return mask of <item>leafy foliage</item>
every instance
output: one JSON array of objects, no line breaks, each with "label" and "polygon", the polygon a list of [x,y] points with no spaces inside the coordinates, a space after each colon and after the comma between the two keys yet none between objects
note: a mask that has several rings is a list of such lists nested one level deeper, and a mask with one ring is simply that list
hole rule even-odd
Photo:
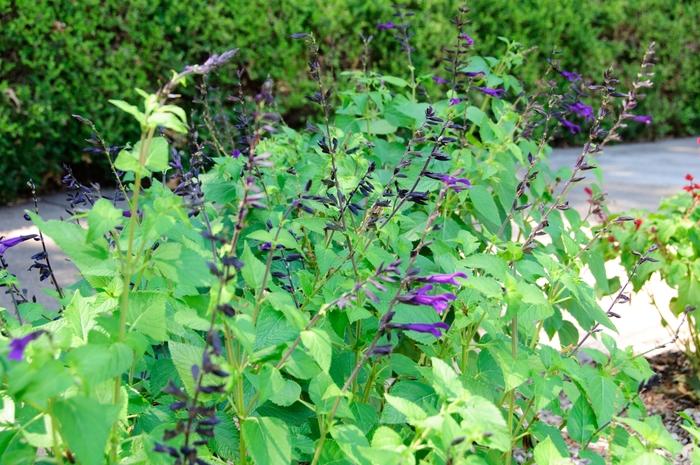
[{"label": "leafy foliage", "polygon": [[[700,357],[696,348],[700,342],[698,322],[695,311],[700,302],[700,237],[697,230],[697,223],[700,218],[700,185],[696,183],[692,174],[687,174],[685,178],[687,183],[681,192],[662,201],[657,212],[635,211],[628,213],[637,218],[632,225],[611,229],[611,239],[605,246],[603,252],[610,257],[620,257],[623,265],[633,276],[632,281],[635,291],[639,289],[657,272],[662,280],[677,292],[670,302],[670,309],[679,319],[680,324],[673,325],[664,320],[664,324],[674,336],[674,342],[679,339],[681,328],[688,328],[688,339],[682,341],[689,359],[696,371],[700,370]],[[659,249],[654,258],[648,260],[633,273],[638,251],[645,248]]]},{"label": "leafy foliage", "polygon": [[[595,157],[633,115],[640,89],[647,88],[654,46],[646,52],[637,82],[623,93],[609,72],[599,81],[562,78],[548,92],[525,93],[513,74],[523,58],[522,48],[511,42],[501,59],[473,56],[465,10],[460,8],[447,52],[448,77],[437,100],[423,92],[434,76],[416,73],[404,9],[391,26],[405,51],[408,69],[405,79],[367,70],[347,72],[335,95],[324,76],[317,42],[311,34],[294,34],[308,51],[309,76],[318,88],[310,97],[322,115],[301,132],[280,123],[268,83],[251,99],[241,92],[222,103],[208,92],[207,75],[233,58],[232,50],[177,73],[154,94],[141,92],[142,104],[111,102],[133,117],[142,134],[137,142],[122,149],[115,160],[118,195],[109,200],[72,179],[74,211],[68,222],[44,221],[36,213],[30,216],[42,233],[54,239],[78,266],[83,278],[60,295],[60,312],[28,311],[21,302],[3,326],[1,371],[5,423],[0,432],[1,463],[30,463],[48,455],[54,462],[155,464],[249,463],[260,464],[509,464],[520,458],[542,464],[567,463],[575,457],[633,465],[641,452],[652,463],[668,463],[655,449],[679,450],[657,419],[647,417],[637,391],[651,373],[646,361],[603,335],[606,353],[582,345],[601,326],[612,327],[612,310],[598,307],[595,290],[580,279],[580,271],[598,258],[586,252],[592,240],[586,220],[567,206],[566,193],[594,167]],[[549,170],[547,141],[572,117],[571,105],[583,98],[600,99],[594,118],[586,119],[590,136],[575,167],[556,174]],[[172,99],[176,88],[190,79],[200,83],[203,123],[196,126]],[[605,457],[590,445],[604,437],[612,446]],[[26,238],[3,241],[4,252]]]}]

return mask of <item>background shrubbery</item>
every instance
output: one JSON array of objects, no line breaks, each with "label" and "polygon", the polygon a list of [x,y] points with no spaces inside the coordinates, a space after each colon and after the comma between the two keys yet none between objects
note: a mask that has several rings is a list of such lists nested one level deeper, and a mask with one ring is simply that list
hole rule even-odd
[{"label": "background shrubbery", "polygon": [[[287,109],[306,108],[304,93],[310,89],[305,73],[305,55],[300,44],[288,38],[289,33],[312,30],[321,40],[326,66],[335,69],[359,66],[361,32],[375,34],[371,56],[377,68],[392,73],[405,64],[390,33],[377,33],[375,24],[391,18],[391,0],[368,2],[361,0],[233,0],[229,2],[117,0],[82,1],[19,0],[0,3],[0,168],[0,203],[13,199],[30,177],[46,186],[56,185],[64,162],[76,165],[78,173],[100,166],[104,157],[92,157],[82,152],[87,131],[70,117],[71,113],[89,114],[113,142],[131,139],[122,115],[106,104],[108,98],[124,95],[155,80],[168,78],[170,70],[206,57],[210,51],[236,46],[255,86],[269,74],[276,82]],[[696,26],[700,17],[700,3],[659,0],[570,1],[552,0],[541,1],[471,0],[477,51],[482,54],[499,53],[503,47],[497,38],[502,35],[536,47],[522,69],[523,80],[531,83],[541,74],[552,47],[566,48],[561,64],[585,75],[598,75],[607,64],[614,63],[630,77],[641,48],[652,39],[658,42],[657,86],[651,91],[641,111],[653,114],[656,122],[649,128],[639,127],[629,136],[644,138],[691,133],[700,118],[700,59],[697,51],[700,35]],[[448,31],[448,23],[459,2],[451,0],[426,0],[412,3],[417,12],[414,22],[417,71],[429,72]],[[223,75],[224,83],[234,78]]]}]

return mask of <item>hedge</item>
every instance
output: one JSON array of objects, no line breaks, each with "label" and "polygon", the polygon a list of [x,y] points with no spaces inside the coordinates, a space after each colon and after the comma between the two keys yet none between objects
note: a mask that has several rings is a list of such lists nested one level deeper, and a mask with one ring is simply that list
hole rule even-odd
[{"label": "hedge", "polygon": [[[29,177],[48,188],[58,185],[63,163],[71,163],[79,174],[89,172],[92,179],[105,170],[102,158],[83,152],[88,130],[70,116],[75,113],[90,117],[117,144],[131,139],[122,116],[106,102],[110,98],[134,99],[136,86],[151,89],[173,70],[225,48],[240,47],[239,63],[245,65],[252,85],[272,76],[286,109],[295,110],[305,105],[304,95],[309,89],[305,74],[305,56],[302,44],[289,38],[293,32],[312,31],[320,38],[327,65],[336,70],[360,65],[360,32],[373,33],[372,58],[375,67],[391,72],[406,64],[390,33],[376,31],[376,23],[391,19],[391,0],[238,0],[220,1],[148,0],[6,0],[0,3],[0,173],[0,202],[6,202],[23,193],[24,184]],[[700,121],[700,33],[696,26],[700,18],[700,2],[653,0],[566,1],[562,0],[470,0],[478,53],[500,52],[504,46],[497,37],[504,36],[534,48],[519,75],[531,84],[541,75],[552,48],[560,48],[562,65],[594,77],[612,63],[626,76],[633,76],[642,49],[650,39],[658,42],[657,84],[640,110],[654,115],[654,124],[630,135],[639,139],[691,134]],[[415,61],[419,71],[430,72],[445,40],[451,16],[461,2],[450,0],[414,1]],[[234,67],[223,83],[234,81]]]}]

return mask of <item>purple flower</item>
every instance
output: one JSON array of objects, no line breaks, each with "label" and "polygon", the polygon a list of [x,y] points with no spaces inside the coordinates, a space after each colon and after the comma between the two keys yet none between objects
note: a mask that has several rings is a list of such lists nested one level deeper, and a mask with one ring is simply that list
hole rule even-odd
[{"label": "purple flower", "polygon": [[432,78],[435,83],[439,85],[447,84],[448,81],[442,77],[435,75]]},{"label": "purple flower", "polygon": [[456,98],[451,98],[449,101],[450,105],[455,106],[453,105],[458,105],[461,101],[461,99],[454,97]]},{"label": "purple flower", "polygon": [[589,121],[593,119],[593,108],[583,103],[583,102],[578,101],[574,103],[569,105],[568,104],[568,109],[573,113]]},{"label": "purple flower", "polygon": [[445,183],[449,187],[456,191],[456,192],[460,192],[466,189],[471,187],[471,182],[466,178],[459,178],[444,174],[430,173],[426,173],[426,177],[427,176],[433,179],[439,180]]},{"label": "purple flower", "polygon": [[442,336],[442,331],[449,329],[449,325],[443,322],[439,322],[435,323],[390,323],[386,326],[389,328],[396,329],[413,331],[423,333],[429,333],[438,338]]},{"label": "purple flower", "polygon": [[463,33],[459,35],[459,38],[465,41],[465,42],[468,46],[472,46],[474,43],[474,41],[472,37],[465,33]]},{"label": "purple flower", "polygon": [[564,127],[568,129],[571,134],[576,134],[580,132],[582,128],[578,125],[565,119],[566,118],[561,118],[559,121]]},{"label": "purple flower", "polygon": [[390,30],[395,28],[397,26],[391,21],[387,21],[389,22],[382,23],[378,23],[377,25],[377,29],[381,31]]},{"label": "purple flower", "polygon": [[451,293],[446,293],[434,295],[429,295],[426,293],[434,288],[431,284],[426,284],[426,285],[405,295],[399,297],[398,300],[404,303],[412,305],[425,305],[432,306],[437,313],[443,313],[449,306],[449,302],[455,300],[456,296]]},{"label": "purple flower", "polygon": [[34,239],[38,236],[34,234],[29,235],[24,235],[0,240],[0,255],[4,254],[6,250],[19,244],[20,243],[30,239]]},{"label": "purple flower", "polygon": [[24,352],[26,348],[30,342],[36,339],[46,331],[39,330],[28,334],[20,338],[12,339],[9,345],[10,351],[8,355],[8,359],[16,361],[21,361],[23,358]]},{"label": "purple flower", "polygon": [[495,98],[500,98],[504,95],[505,91],[506,90],[501,88],[479,87],[477,85],[476,89],[485,94]]},{"label": "purple flower", "polygon": [[575,72],[565,71],[567,70],[563,70],[559,72],[564,78],[571,82],[575,82],[581,79],[581,75]]},{"label": "purple flower", "polygon": [[431,275],[424,277],[417,278],[418,281],[422,282],[438,284],[451,284],[457,286],[461,284],[455,280],[456,277],[463,278],[467,278],[466,274],[462,272],[456,272],[449,274],[437,274]]},{"label": "purple flower", "polygon": [[237,149],[233,149],[231,153],[231,156],[236,159],[240,157],[241,153],[241,151]]},{"label": "purple flower", "polygon": [[633,121],[647,125],[651,124],[652,122],[652,116],[650,115],[637,115],[633,117],[632,118]]}]

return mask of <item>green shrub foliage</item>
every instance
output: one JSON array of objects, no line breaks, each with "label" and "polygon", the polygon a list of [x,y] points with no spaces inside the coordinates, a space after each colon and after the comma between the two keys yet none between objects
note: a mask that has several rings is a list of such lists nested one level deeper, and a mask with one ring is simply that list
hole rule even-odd
[{"label": "green shrub foliage", "polygon": [[[0,173],[0,202],[6,202],[24,190],[27,179],[48,187],[59,185],[63,162],[71,164],[78,173],[90,173],[93,178],[106,170],[101,156],[83,150],[88,133],[70,114],[89,115],[109,137],[108,143],[116,145],[135,136],[116,109],[106,104],[107,99],[125,95],[135,99],[134,88],[168,80],[172,69],[204,59],[209,50],[239,47],[245,87],[256,88],[269,76],[276,82],[290,123],[298,126],[310,109],[304,97],[313,86],[305,75],[305,59],[300,45],[288,36],[299,31],[313,31],[320,40],[326,70],[361,69],[361,33],[375,35],[370,45],[371,61],[384,72],[396,74],[401,67],[400,48],[388,34],[377,33],[376,23],[392,19],[391,1],[329,0],[321,2],[313,0],[234,0],[226,2],[115,0],[64,2],[19,0],[0,3]],[[474,14],[473,33],[478,51],[484,55],[500,55],[504,48],[501,35],[534,48],[526,55],[519,77],[532,85],[542,75],[552,50],[563,47],[562,64],[584,74],[598,74],[611,63],[624,75],[633,76],[636,51],[653,39],[659,44],[657,87],[651,90],[643,111],[654,115],[654,125],[636,128],[630,135],[644,137],[691,133],[698,125],[700,64],[693,48],[697,46],[700,9],[697,3],[657,0],[589,2],[548,0],[540,1],[477,0],[469,2]],[[449,34],[449,19],[459,2],[448,0],[425,0],[408,3],[418,12],[414,18],[414,61],[417,69],[437,68],[444,40]],[[234,69],[217,77],[225,84],[237,82]]]},{"label": "green shrub foliage", "polygon": [[[662,200],[657,211],[649,212],[637,210],[627,213],[635,218],[633,223],[603,229],[609,240],[600,243],[602,251],[608,258],[619,257],[628,274],[632,277],[631,283],[634,290],[638,290],[648,282],[650,278],[656,274],[677,293],[670,301],[670,310],[679,320],[674,325],[662,318],[664,325],[675,337],[684,350],[696,374],[700,372],[700,354],[697,349],[700,345],[700,320],[696,311],[700,305],[700,237],[697,226],[700,219],[700,187],[692,173],[685,175],[686,184],[679,193]],[[653,259],[638,265],[638,252],[652,248],[659,248]]]},{"label": "green shrub foliage", "polygon": [[[463,11],[447,35],[447,69],[438,77],[420,72],[409,47],[410,33],[403,16],[383,25],[409,53],[393,58],[406,69],[396,76],[367,69],[344,73],[336,83],[327,78],[314,36],[302,33],[293,36],[306,58],[314,88],[309,98],[319,114],[298,131],[280,121],[269,82],[249,96],[243,88],[221,100],[207,77],[215,70],[229,74],[234,51],[213,56],[170,77],[157,92],[109,102],[123,112],[136,135],[116,153],[101,149],[117,177],[117,196],[110,200],[70,175],[72,215],[64,221],[46,221],[33,211],[27,216],[70,257],[81,273],[80,281],[67,287],[54,279],[46,256],[36,255],[34,265],[54,290],[60,312],[51,312],[26,298],[3,264],[1,283],[13,294],[16,310],[3,313],[0,366],[3,422],[0,429],[0,463],[159,464],[459,464],[464,465],[606,463],[664,463],[682,448],[664,428],[659,417],[648,417],[638,392],[652,373],[646,361],[597,330],[613,328],[614,307],[600,309],[595,292],[579,275],[584,267],[600,269],[600,258],[588,249],[596,239],[585,219],[567,205],[566,194],[592,170],[603,146],[616,139],[624,123],[634,124],[637,101],[649,85],[653,47],[646,54],[633,85],[622,87],[611,73],[585,80],[555,65],[546,75],[553,83],[532,93],[514,77],[525,52],[512,42],[500,58],[477,57]],[[589,137],[575,166],[555,174],[547,167],[548,141],[560,131],[584,130]],[[185,84],[199,91],[191,118],[176,93]],[[0,256],[35,236],[2,238]],[[597,338],[603,351],[583,345]],[[625,292],[612,284],[603,293]]]}]

